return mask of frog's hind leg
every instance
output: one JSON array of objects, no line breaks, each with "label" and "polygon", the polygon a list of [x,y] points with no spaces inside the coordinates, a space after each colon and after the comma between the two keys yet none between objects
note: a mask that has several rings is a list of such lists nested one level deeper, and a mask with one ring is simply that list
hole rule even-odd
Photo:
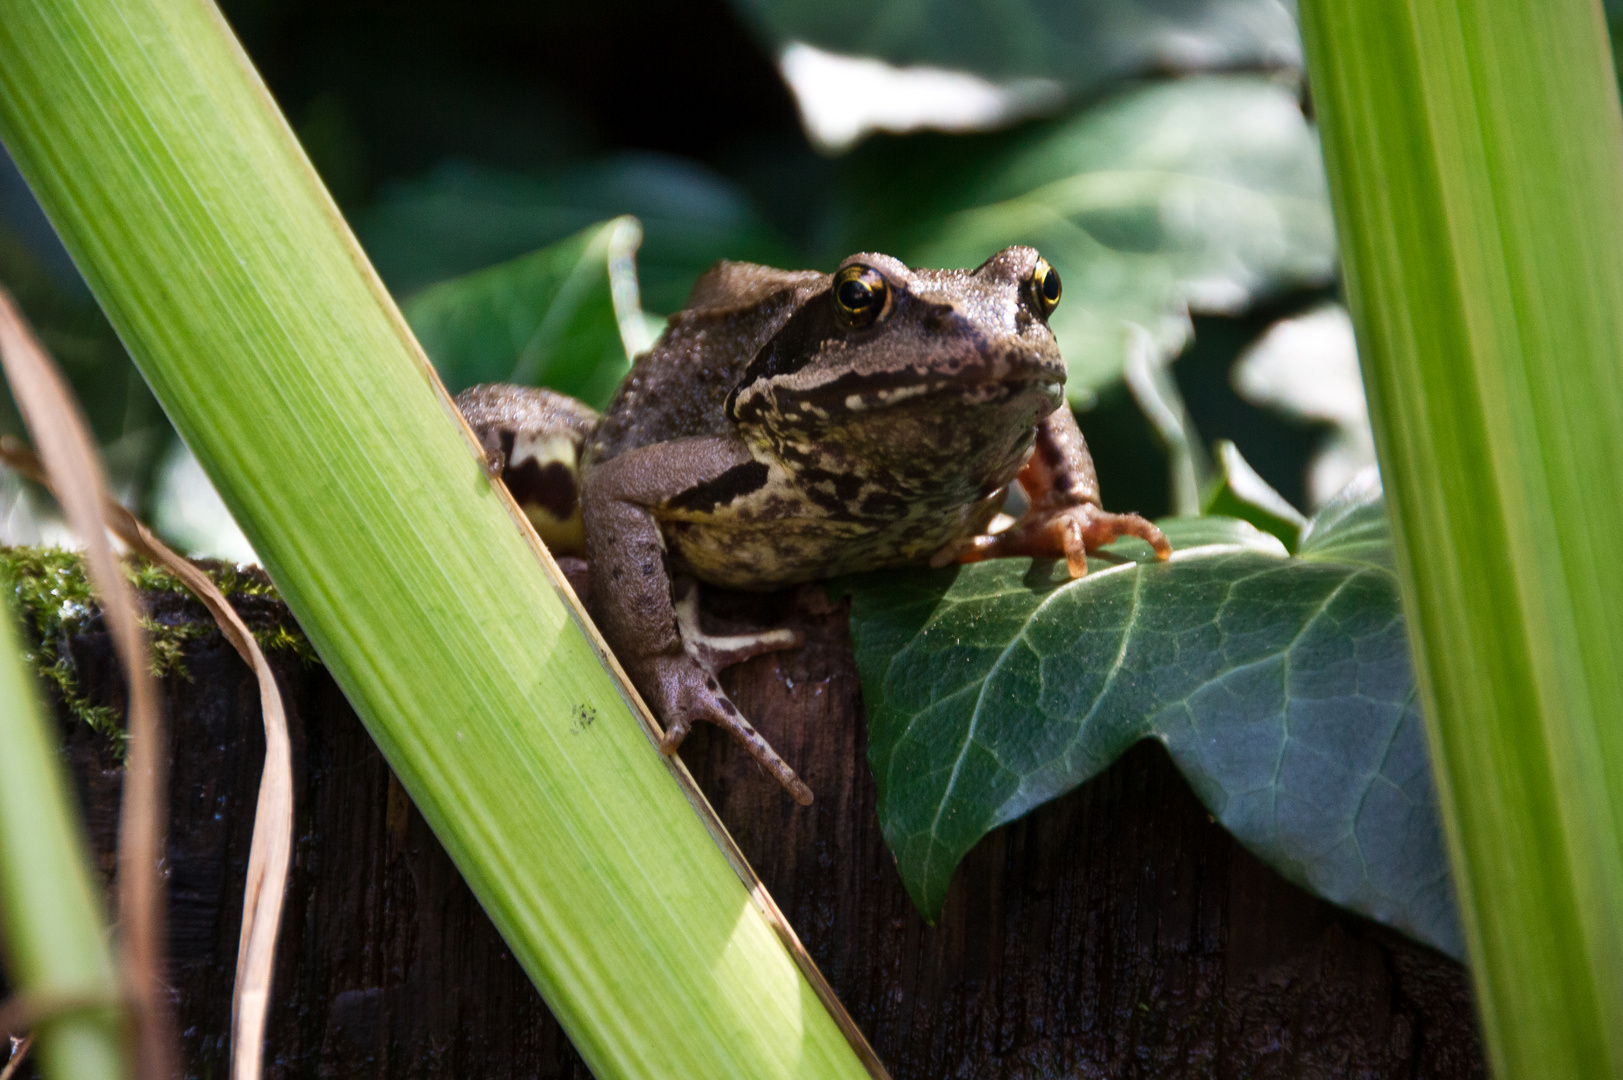
[{"label": "frog's hind leg", "polygon": [[726,729],[801,805],[813,802],[812,792],[748,722],[718,684],[717,670],[751,656],[796,645],[799,637],[788,631],[725,637],[705,634],[699,624],[696,588],[674,581],[666,560],[665,543],[652,509],[683,493],[713,482],[750,461],[747,451],[733,441],[718,437],[699,437],[639,447],[592,467],[584,493],[585,526],[591,545],[591,613],[601,632],[664,727],[660,750],[673,754],[695,722],[706,721]]},{"label": "frog's hind leg", "polygon": [[584,534],[581,511],[579,466],[582,448],[599,420],[597,412],[573,398],[544,389],[503,384],[485,384],[470,388],[456,397],[456,405],[479,440],[491,475],[500,477],[554,556],[584,555]]},{"label": "frog's hind leg", "polygon": [[1021,555],[1065,558],[1072,578],[1087,574],[1086,554],[1125,536],[1135,536],[1148,542],[1161,560],[1169,558],[1172,550],[1160,528],[1138,515],[1107,512],[1102,508],[1092,458],[1069,406],[1063,405],[1039,424],[1032,456],[1018,478],[1032,505],[1022,518],[1003,532],[973,537],[937,557],[937,565],[953,561],[967,562]]}]

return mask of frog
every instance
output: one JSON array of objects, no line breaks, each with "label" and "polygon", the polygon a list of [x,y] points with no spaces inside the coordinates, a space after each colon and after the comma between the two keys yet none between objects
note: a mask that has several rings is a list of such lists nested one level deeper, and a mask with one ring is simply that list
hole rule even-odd
[{"label": "frog", "polygon": [[[727,636],[706,633],[699,620],[698,585],[763,592],[855,572],[913,565],[937,566],[1014,556],[1064,559],[1073,578],[1087,574],[1087,555],[1125,536],[1141,538],[1164,560],[1171,550],[1159,527],[1137,514],[1105,511],[1090,451],[1064,395],[1066,369],[1049,322],[1063,292],[1058,271],[1032,247],[1011,245],[973,269],[917,269],[881,252],[854,253],[827,273],[723,260],[704,273],[650,350],[638,356],[602,414],[551,390],[498,384],[470,387],[456,403],[497,474],[565,570],[607,644],[661,724],[660,752],[673,755],[698,721],[725,728],[799,803],[810,804],[813,793],[740,712],[717,681],[724,668],[764,653],[798,647],[801,639],[787,628]],[[1013,486],[1026,496],[1020,517],[998,519]]]}]

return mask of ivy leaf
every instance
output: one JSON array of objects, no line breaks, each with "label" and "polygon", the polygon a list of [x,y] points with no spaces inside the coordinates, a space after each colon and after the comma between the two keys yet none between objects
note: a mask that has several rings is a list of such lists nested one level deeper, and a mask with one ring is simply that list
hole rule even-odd
[{"label": "ivy leaf", "polygon": [[1239,518],[1276,537],[1293,553],[1299,545],[1301,531],[1306,524],[1305,518],[1252,468],[1232,441],[1220,440],[1215,446],[1216,471],[1214,483],[1204,497],[1202,510],[1204,514]]},{"label": "ivy leaf", "polygon": [[653,337],[639,307],[637,281],[633,258],[642,233],[636,219],[624,217],[597,224],[537,252],[427,288],[401,305],[407,319],[452,394],[477,383],[502,382],[544,386],[572,395],[601,410],[629,368],[629,357],[650,347]]},{"label": "ivy leaf", "polygon": [[1172,519],[1162,524],[1177,551],[1171,563],[1155,563],[1140,541],[1122,542],[1116,564],[1101,559],[1087,578],[1072,581],[1063,564],[1014,558],[942,570],[847,577],[834,586],[852,597],[852,632],[862,681],[882,828],[914,902],[929,920],[938,916],[952,875],[964,855],[989,831],[1077,787],[1142,738],[1161,740],[1203,803],[1243,844],[1290,879],[1345,907],[1386,923],[1457,958],[1464,955],[1378,486],[1368,481],[1349,489],[1307,525],[1299,557],[1289,557],[1277,539],[1234,519]]},{"label": "ivy leaf", "polygon": [[1362,471],[1346,488],[1307,523],[1301,535],[1300,552],[1303,557],[1327,561],[1365,564],[1392,574],[1396,573],[1395,561],[1384,503],[1380,497],[1380,479],[1377,469],[1371,467]]},{"label": "ivy leaf", "polygon": [[1060,120],[995,135],[875,139],[849,158],[846,249],[886,251],[917,267],[974,267],[1008,244],[1034,245],[1060,271],[1066,292],[1050,321],[1068,365],[1067,391],[1079,408],[1090,404],[1095,391],[1119,380],[1131,350],[1148,348],[1152,362],[1180,353],[1190,338],[1189,310],[1233,314],[1278,289],[1327,283],[1335,273],[1335,236],[1317,137],[1288,86],[1255,75],[1187,78],[1131,89]]}]

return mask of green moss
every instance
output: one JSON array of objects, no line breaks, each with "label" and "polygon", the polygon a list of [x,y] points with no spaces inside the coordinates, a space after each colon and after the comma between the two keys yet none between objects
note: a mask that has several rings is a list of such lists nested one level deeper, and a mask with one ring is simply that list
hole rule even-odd
[{"label": "green moss", "polygon": [[[55,688],[68,712],[122,748],[124,733],[117,710],[92,703],[81,690],[69,642],[84,631],[99,611],[86,580],[80,555],[58,548],[0,547],[0,579],[11,587],[15,607],[24,621],[26,657],[46,683]],[[190,678],[183,659],[188,646],[218,632],[212,618],[175,576],[145,560],[131,557],[123,562],[124,573],[142,594],[147,613],[140,619],[150,641],[154,676]],[[277,620],[245,618],[258,643],[269,654],[293,654],[306,663],[316,663],[316,655],[302,633]],[[226,596],[277,599],[275,588],[262,575],[224,563],[199,563]],[[165,593],[185,598],[181,604],[164,603]]]}]

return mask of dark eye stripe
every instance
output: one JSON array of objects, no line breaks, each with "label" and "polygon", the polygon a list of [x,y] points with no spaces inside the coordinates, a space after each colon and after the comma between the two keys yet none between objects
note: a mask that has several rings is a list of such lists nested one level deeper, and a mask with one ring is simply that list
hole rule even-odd
[{"label": "dark eye stripe", "polygon": [[826,341],[844,334],[830,314],[831,302],[827,292],[809,298],[762,347],[746,367],[738,383],[728,396],[724,408],[728,416],[737,419],[736,405],[740,394],[759,381],[789,375],[811,363],[816,357]]}]

